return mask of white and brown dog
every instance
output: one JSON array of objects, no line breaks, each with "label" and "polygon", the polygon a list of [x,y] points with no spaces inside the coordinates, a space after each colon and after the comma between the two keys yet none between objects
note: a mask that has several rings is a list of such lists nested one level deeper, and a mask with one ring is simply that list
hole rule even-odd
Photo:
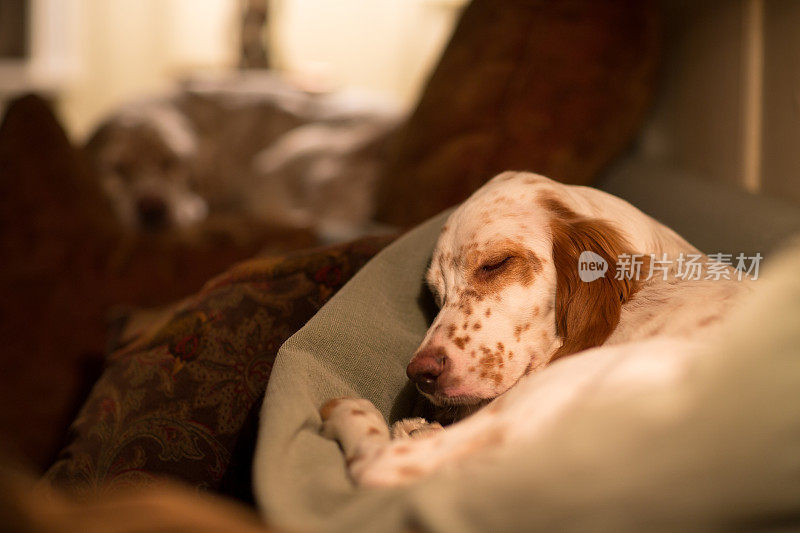
[{"label": "white and brown dog", "polygon": [[218,80],[191,79],[169,94],[129,103],[111,114],[97,126],[85,147],[122,226],[132,231],[162,232],[188,228],[210,215],[247,216],[265,223],[316,230],[325,240],[341,240],[359,235],[368,228],[372,210],[372,191],[378,181],[384,146],[401,118],[396,108],[374,96],[352,90],[312,94],[273,74],[241,74]]},{"label": "white and brown dog", "polygon": [[[679,270],[686,256],[707,258],[676,233],[621,199],[592,188],[564,185],[531,173],[507,172],[495,177],[466,201],[447,219],[433,253],[427,279],[440,310],[407,368],[407,375],[434,405],[457,410],[457,418],[476,413],[442,431],[420,419],[402,420],[390,431],[378,410],[367,400],[347,398],[334,399],[321,408],[324,435],[340,441],[351,476],[359,484],[381,486],[405,483],[445,466],[458,465],[477,451],[527,440],[565,403],[574,398],[586,378],[608,367],[609,362],[632,353],[645,353],[656,362],[685,355],[721,323],[738,298],[750,289],[749,279],[728,265],[708,262],[712,276],[687,276]],[[531,386],[528,377],[561,358],[579,353],[586,366],[579,376],[570,372],[567,365],[554,365],[548,387]],[[588,278],[582,277],[579,262],[589,257],[599,268]],[[626,261],[640,256],[639,268],[624,269]]]}]

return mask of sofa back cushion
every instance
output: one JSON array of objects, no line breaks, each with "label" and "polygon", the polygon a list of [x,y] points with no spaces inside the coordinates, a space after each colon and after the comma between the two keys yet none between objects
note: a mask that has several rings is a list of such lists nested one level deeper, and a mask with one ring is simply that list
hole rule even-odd
[{"label": "sofa back cushion", "polygon": [[588,184],[628,144],[638,129],[653,93],[659,43],[658,14],[653,2],[636,0],[573,0],[558,2],[507,0],[473,0],[464,13],[409,122],[399,132],[377,199],[377,219],[402,226],[411,226],[465,199],[490,177],[504,170],[530,170],[567,183]]}]

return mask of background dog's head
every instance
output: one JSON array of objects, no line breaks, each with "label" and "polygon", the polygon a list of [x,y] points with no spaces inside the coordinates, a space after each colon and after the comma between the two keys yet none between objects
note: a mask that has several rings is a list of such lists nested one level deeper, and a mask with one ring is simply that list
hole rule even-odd
[{"label": "background dog's head", "polygon": [[197,139],[192,126],[182,114],[169,102],[154,101],[143,105],[137,105],[135,110],[122,110],[101,124],[86,144],[86,149],[95,165],[103,188],[110,199],[122,224],[130,230],[158,231],[187,226],[205,218],[208,210],[206,203],[196,192],[194,180]]}]

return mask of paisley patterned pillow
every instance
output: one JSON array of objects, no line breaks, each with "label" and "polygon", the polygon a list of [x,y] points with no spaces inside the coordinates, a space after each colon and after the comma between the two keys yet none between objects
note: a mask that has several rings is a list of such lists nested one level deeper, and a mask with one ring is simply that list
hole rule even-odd
[{"label": "paisley patterned pillow", "polygon": [[388,237],[372,237],[346,244],[274,258],[256,259],[238,265],[211,281],[198,293],[152,319],[150,325],[109,356],[105,369],[71,428],[69,442],[44,477],[48,481],[81,494],[149,483],[161,475],[176,478],[198,487],[227,493],[245,499],[249,498],[249,473],[258,413],[277,350],[286,339],[302,326],[340,287],[374,255],[392,240]]}]

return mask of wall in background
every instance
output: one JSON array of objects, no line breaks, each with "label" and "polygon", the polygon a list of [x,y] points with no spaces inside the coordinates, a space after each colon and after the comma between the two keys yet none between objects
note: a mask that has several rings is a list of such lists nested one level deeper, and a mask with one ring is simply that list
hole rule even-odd
[{"label": "wall in background", "polygon": [[426,78],[448,40],[461,9],[467,4],[467,0],[327,0],[273,0],[271,4],[272,33],[271,45],[275,67],[337,86],[354,85],[386,94],[403,105],[409,106],[415,102]]},{"label": "wall in background", "polygon": [[800,30],[800,1],[790,0],[664,0],[667,45],[660,90],[651,120],[642,134],[640,150],[646,157],[673,165],[708,179],[730,183],[748,190],[765,192],[800,202]]},{"label": "wall in background", "polygon": [[781,196],[788,197],[800,202],[800,3],[796,0],[769,0],[764,3],[764,25],[763,132],[761,182],[763,190]]},{"label": "wall in background", "polygon": [[[82,139],[102,116],[123,103],[169,89],[175,81],[194,72],[228,71],[238,65],[241,0],[30,0],[32,16],[32,56],[25,64],[0,64],[0,97],[29,88],[53,94],[69,131],[76,140]],[[268,42],[273,64],[291,75],[326,88],[357,87],[379,92],[402,106],[412,106],[429,71],[437,59],[466,0],[271,0]]]},{"label": "wall in background", "polygon": [[[14,0],[8,3],[3,0],[3,6],[0,10],[0,16],[16,18],[12,24],[20,22],[19,11],[24,12],[20,20],[29,27],[17,28],[16,35],[23,35],[27,42],[21,54],[3,55],[0,59],[0,98],[16,92],[25,90],[58,91],[73,79],[78,72],[78,62],[79,52],[77,44],[79,38],[80,16],[80,0]],[[1,25],[5,26],[10,21],[6,18]],[[12,37],[6,34],[5,39]]]},{"label": "wall in background", "polygon": [[667,44],[660,82],[659,93],[651,122],[643,134],[644,148],[649,156],[664,160],[712,179],[739,183],[743,182],[743,150],[744,108],[742,46],[742,14],[739,0],[706,0],[702,2],[665,2],[665,29]]},{"label": "wall in background", "polygon": [[236,64],[238,37],[237,1],[233,0],[84,0],[75,2],[76,24],[77,71],[64,85],[59,95],[60,110],[75,138],[83,136],[104,113],[126,101],[167,89],[179,78],[195,70],[222,70]]}]

